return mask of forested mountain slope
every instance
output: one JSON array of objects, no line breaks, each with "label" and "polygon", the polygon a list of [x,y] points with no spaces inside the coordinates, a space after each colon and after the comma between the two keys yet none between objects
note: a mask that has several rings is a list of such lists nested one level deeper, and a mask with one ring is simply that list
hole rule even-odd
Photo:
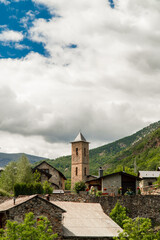
[{"label": "forested mountain slope", "polygon": [[[160,120],[159,122],[154,123],[143,129],[130,136],[121,139],[103,146],[90,150],[90,174],[98,174],[98,170],[101,165],[104,169],[106,173],[110,173],[114,171],[117,167],[122,166],[126,166],[133,169],[137,165],[137,170],[139,169],[143,170],[147,169],[154,170],[158,164],[157,155],[159,151],[159,147],[153,146],[153,144],[149,143],[151,137],[154,143],[154,138],[159,134],[159,130],[155,133],[156,129],[160,128]],[[66,157],[61,157],[54,160],[49,161],[52,165],[58,169],[63,172],[66,177],[70,177],[71,169],[71,156],[64,156]],[[148,159],[147,161],[146,156]]]},{"label": "forested mountain slope", "polygon": [[[98,170],[101,165],[105,171],[105,173],[109,173],[113,172],[123,166],[128,167],[132,169],[135,167],[139,170],[154,170],[158,166],[160,166],[160,149],[159,145],[160,133],[160,120],[159,122],[154,123],[143,129],[130,136],[123,138],[112,143],[107,144],[103,146],[90,150],[90,174],[98,174]],[[71,156],[66,156],[60,157],[54,160],[48,160],[44,158],[31,155],[25,154],[29,160],[34,166],[38,164],[42,160],[46,160],[52,165],[63,173],[66,177],[70,177],[71,173]],[[0,153],[0,167],[7,165],[11,161],[15,161],[19,159],[23,153],[13,154]]]}]

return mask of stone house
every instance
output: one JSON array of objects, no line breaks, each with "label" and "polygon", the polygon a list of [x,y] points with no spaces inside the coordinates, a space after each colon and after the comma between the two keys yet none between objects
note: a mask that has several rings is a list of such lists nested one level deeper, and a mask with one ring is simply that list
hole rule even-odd
[{"label": "stone house", "polygon": [[28,196],[17,198],[15,202],[11,199],[4,202],[0,204],[0,226],[4,228],[5,226],[6,220],[21,222],[23,221],[26,213],[33,212],[35,217],[38,221],[40,216],[46,216],[51,223],[54,233],[58,233],[58,239],[70,239],[74,240],[81,239],[81,240],[86,239],[93,240],[91,239],[105,240],[109,240],[116,236],[118,236],[118,232],[122,230],[109,216],[105,214],[100,204],[101,203],[92,203],[53,201],[48,200],[44,199],[37,195]]},{"label": "stone house", "polygon": [[152,186],[157,179],[160,175],[160,172],[159,167],[157,171],[140,171],[139,170],[138,175],[142,180],[140,182],[140,187],[142,190],[143,191],[148,191],[149,188],[152,187]]},{"label": "stone house", "polygon": [[42,162],[34,168],[33,169],[32,171],[35,172],[36,170],[40,173],[41,179],[40,178],[41,183],[42,183],[47,180],[50,184],[51,183],[55,190],[56,189],[63,189],[64,191],[65,187],[65,182],[66,178],[61,172],[45,161]]},{"label": "stone house", "polygon": [[6,220],[11,220],[19,222],[23,222],[26,213],[33,212],[38,222],[38,218],[41,216],[46,216],[52,224],[53,230],[54,233],[58,233],[59,237],[60,240],[62,236],[62,215],[65,211],[56,205],[42,198],[37,195],[33,195],[31,196],[27,196],[19,198],[16,199],[15,204],[14,203],[13,199],[4,202],[0,204],[0,227],[4,227],[6,223]]},{"label": "stone house", "polygon": [[96,179],[86,181],[86,184],[90,190],[91,186],[92,186],[98,190],[103,191],[101,192],[107,194],[112,195],[117,195],[120,188],[122,189],[122,194],[125,194],[129,188],[134,194],[137,194],[138,191],[137,188],[139,185],[140,178],[137,177],[132,175],[125,172],[116,172],[118,173],[113,173],[108,175],[102,176]]}]

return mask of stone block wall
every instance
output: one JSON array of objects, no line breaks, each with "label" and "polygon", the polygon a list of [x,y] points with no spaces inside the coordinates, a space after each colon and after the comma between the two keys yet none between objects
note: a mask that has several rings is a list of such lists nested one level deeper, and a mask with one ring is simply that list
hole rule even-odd
[{"label": "stone block wall", "polygon": [[63,211],[61,209],[54,205],[38,198],[34,198],[30,200],[16,206],[6,211],[5,216],[4,214],[5,219],[3,219],[3,222],[5,222],[5,220],[11,220],[19,222],[21,222],[24,220],[25,216],[26,213],[33,212],[36,218],[39,218],[40,216],[44,216],[48,218],[52,225],[54,234],[55,233],[59,233],[58,234],[60,240],[62,236],[62,213]]}]

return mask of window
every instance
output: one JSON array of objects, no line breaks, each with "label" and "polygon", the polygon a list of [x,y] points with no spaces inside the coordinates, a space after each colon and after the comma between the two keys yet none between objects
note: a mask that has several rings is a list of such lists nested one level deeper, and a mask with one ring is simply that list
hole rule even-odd
[{"label": "window", "polygon": [[86,156],[86,148],[84,148],[84,156]]},{"label": "window", "polygon": [[78,148],[76,148],[76,154],[78,157]]},{"label": "window", "polygon": [[152,182],[148,182],[148,186],[152,186]]},{"label": "window", "polygon": [[76,167],[76,177],[78,174],[78,167]]},{"label": "window", "polygon": [[44,172],[49,173],[49,169],[42,169]]},{"label": "window", "polygon": [[86,166],[84,169],[84,175],[86,176],[87,175],[86,172]]}]

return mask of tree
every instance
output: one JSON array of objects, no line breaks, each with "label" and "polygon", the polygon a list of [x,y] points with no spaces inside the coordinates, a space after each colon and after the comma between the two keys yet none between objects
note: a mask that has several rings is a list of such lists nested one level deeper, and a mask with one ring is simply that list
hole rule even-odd
[{"label": "tree", "polygon": [[112,210],[110,214],[110,216],[120,227],[124,227],[123,226],[124,219],[125,220],[129,218],[127,215],[127,211],[125,207],[121,206],[119,202],[117,202],[115,206]]},{"label": "tree", "polygon": [[47,218],[42,216],[40,218],[39,216],[38,222],[35,218],[33,213],[31,212],[27,214],[26,215],[24,220],[25,221],[21,223],[15,222],[17,221],[13,222],[9,220],[7,221],[6,228],[0,230],[0,240],[45,240],[52,240],[57,237],[57,234],[53,234],[52,227],[50,223]]},{"label": "tree", "polygon": [[74,188],[74,190],[77,192],[75,193],[79,193],[81,191],[85,191],[86,187],[85,183],[82,181],[78,182],[76,182]]},{"label": "tree", "polygon": [[136,217],[138,218],[134,219],[129,218],[125,220],[124,221],[123,228],[124,228],[123,232],[119,233],[119,235],[118,237],[114,237],[113,239],[118,240],[156,240],[160,239],[160,233],[154,233],[152,229],[151,220],[147,218],[142,218]]},{"label": "tree", "polygon": [[34,180],[34,175],[32,174],[31,167],[29,161],[25,155],[24,155],[16,162],[10,162],[5,168],[0,177],[0,187],[5,190],[9,192],[13,192],[14,188],[14,185],[17,183],[32,183]]},{"label": "tree", "polygon": [[28,159],[25,155],[22,155],[22,156],[17,163],[17,183],[22,183],[20,182],[27,183],[32,183],[34,179],[33,173],[32,172],[30,163]]},{"label": "tree", "polygon": [[16,183],[17,177],[17,166],[16,162],[10,162],[6,167],[4,171],[2,173],[0,177],[0,184],[1,188],[7,191],[13,191],[14,185]]},{"label": "tree", "polygon": [[50,183],[47,181],[46,180],[43,184],[43,193],[46,194],[51,194],[53,191],[53,187],[52,189],[51,183]]}]

